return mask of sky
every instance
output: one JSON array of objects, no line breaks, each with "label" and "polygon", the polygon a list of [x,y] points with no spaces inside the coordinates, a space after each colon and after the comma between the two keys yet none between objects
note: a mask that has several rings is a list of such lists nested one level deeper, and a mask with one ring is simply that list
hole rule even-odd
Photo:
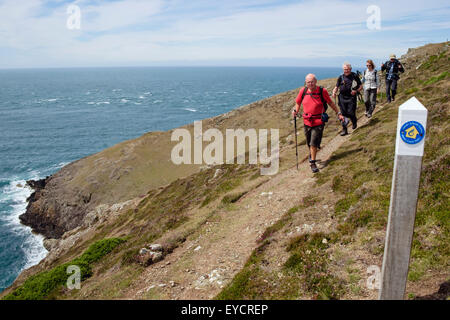
[{"label": "sky", "polygon": [[368,57],[378,64],[388,59],[389,54],[394,53],[398,56],[405,54],[408,49],[426,44],[446,41],[450,32],[450,4],[448,0],[371,1],[330,0],[317,1],[269,0],[83,0],[74,1],[54,0],[0,0],[0,68],[96,67],[119,66],[309,66],[340,67],[344,61],[361,67]]}]

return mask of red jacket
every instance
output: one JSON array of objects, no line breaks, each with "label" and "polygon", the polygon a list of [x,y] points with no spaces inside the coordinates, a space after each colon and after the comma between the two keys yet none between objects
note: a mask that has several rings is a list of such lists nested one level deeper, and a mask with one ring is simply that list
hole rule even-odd
[{"label": "red jacket", "polygon": [[[311,93],[308,88],[303,100],[302,102],[301,100],[303,93],[304,88],[300,89],[299,93],[296,99],[296,104],[303,104],[303,116],[304,124],[311,127],[318,126],[323,124],[322,118],[322,114],[324,111],[324,107],[321,100],[320,95],[319,86],[317,86],[315,91]],[[322,93],[325,101],[330,105],[332,101],[326,89],[324,87]]]}]

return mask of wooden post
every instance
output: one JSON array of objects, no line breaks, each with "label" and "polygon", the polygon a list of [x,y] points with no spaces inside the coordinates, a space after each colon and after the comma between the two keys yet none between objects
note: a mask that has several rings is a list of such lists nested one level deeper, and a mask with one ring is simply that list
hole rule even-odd
[{"label": "wooden post", "polygon": [[427,110],[414,96],[399,107],[394,165],[389,214],[381,277],[381,286],[379,294],[379,300],[400,300],[404,299],[410,256],[416,211],[424,145],[427,119]]}]

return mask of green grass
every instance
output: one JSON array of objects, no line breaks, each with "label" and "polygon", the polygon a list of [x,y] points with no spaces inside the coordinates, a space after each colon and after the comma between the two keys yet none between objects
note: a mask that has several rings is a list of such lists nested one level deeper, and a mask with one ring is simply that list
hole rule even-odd
[{"label": "green grass", "polygon": [[270,242],[265,241],[254,251],[247,261],[244,267],[234,278],[232,282],[228,285],[217,295],[216,299],[221,300],[233,300],[248,299],[255,298],[256,289],[260,284],[256,281],[255,281],[260,270],[258,266],[257,266],[261,260],[263,256],[264,247]]},{"label": "green grass", "polygon": [[225,195],[222,199],[222,203],[225,204],[235,203],[236,202],[246,194],[248,192],[240,192],[238,193],[234,193]]},{"label": "green grass", "polygon": [[424,82],[424,85],[428,85],[433,84],[437,82],[447,78],[450,75],[449,72],[444,72],[439,75],[434,77],[432,77],[428,80]]},{"label": "green grass", "polygon": [[[204,199],[199,207],[204,207],[221,196],[236,188],[242,184],[244,180],[243,177],[246,176],[250,176],[249,179],[254,180],[253,176],[260,173],[255,172],[258,170],[256,166],[251,166],[235,165],[224,165],[219,168],[224,172],[215,180],[211,179],[214,183],[211,185],[203,187],[202,192]],[[227,197],[225,201],[229,200]]]},{"label": "green grass", "polygon": [[405,89],[405,94],[409,95],[417,92],[418,91],[420,90],[416,87],[412,87],[414,88],[410,88],[406,90]]},{"label": "green grass", "polygon": [[323,239],[331,240],[330,235],[322,233],[316,233],[312,234],[305,234],[295,238],[291,241],[287,248],[291,255],[283,266],[288,271],[298,275],[301,277],[304,287],[314,298],[327,300],[332,299],[339,299],[344,291],[344,281],[332,275],[328,270],[329,256],[326,250],[329,246],[328,243],[323,243]]},{"label": "green grass", "polygon": [[67,280],[70,276],[67,272],[67,268],[72,265],[79,266],[81,273],[81,281],[82,281],[92,276],[92,264],[99,261],[103,257],[109,253],[120,244],[124,242],[124,240],[119,238],[112,238],[110,239],[104,239],[94,243],[79,257],[69,262],[45,272],[39,273],[29,278],[18,288],[3,298],[5,300],[41,300],[45,299],[61,286],[65,285]]}]

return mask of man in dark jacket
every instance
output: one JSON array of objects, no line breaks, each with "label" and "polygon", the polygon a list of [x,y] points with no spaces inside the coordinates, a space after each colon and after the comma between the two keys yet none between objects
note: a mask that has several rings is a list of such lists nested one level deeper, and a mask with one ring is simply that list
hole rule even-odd
[{"label": "man in dark jacket", "polygon": [[[341,112],[343,116],[349,118],[352,122],[352,128],[355,129],[357,128],[357,119],[356,115],[357,101],[357,93],[361,91],[363,88],[361,81],[357,74],[351,71],[353,69],[349,63],[344,63],[343,68],[343,74],[339,76],[337,81],[336,86],[333,91],[333,98],[336,97],[337,92],[339,88],[339,105]],[[348,134],[347,127],[348,121],[341,121],[343,129],[340,134],[343,136]],[[356,82],[356,86],[352,86],[354,82]]]},{"label": "man in dark jacket", "polygon": [[397,82],[400,78],[399,76],[399,72],[403,73],[404,69],[400,61],[396,59],[396,54],[390,54],[390,60],[385,63],[381,65],[381,71],[386,71],[386,91],[387,99],[388,103],[395,100],[395,98],[397,87]]}]

